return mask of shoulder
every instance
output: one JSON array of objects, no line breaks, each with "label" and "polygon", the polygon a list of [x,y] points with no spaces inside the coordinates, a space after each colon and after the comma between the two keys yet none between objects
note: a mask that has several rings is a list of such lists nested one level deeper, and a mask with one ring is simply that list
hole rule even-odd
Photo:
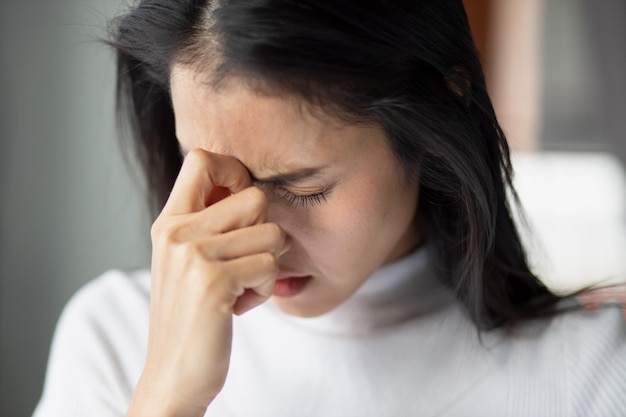
[{"label": "shoulder", "polygon": [[615,364],[614,369],[621,365],[622,371],[626,373],[626,322],[623,317],[621,305],[608,305],[596,311],[591,312],[581,308],[573,308],[569,303],[562,313],[550,319],[533,321],[524,325],[511,337],[519,351],[523,350],[531,357],[535,357],[538,351],[548,352],[566,363],[567,371],[576,370],[570,377],[581,378],[586,378],[594,376],[596,371],[592,368],[602,363],[608,365],[620,358],[621,364]]},{"label": "shoulder", "polygon": [[150,276],[148,270],[141,270],[129,273],[117,270],[107,272],[84,286],[69,300],[60,317],[55,334],[55,341],[60,338],[67,337],[73,340],[84,339],[84,343],[92,343],[102,338],[116,340],[116,346],[123,346],[127,338],[147,330],[149,315],[149,290]]},{"label": "shoulder", "polygon": [[626,322],[623,317],[621,305],[608,305],[594,312],[578,311],[564,315],[560,324],[563,330],[564,337],[568,343],[568,350],[579,359],[586,357],[601,355],[602,358],[610,358],[617,354],[626,355]]},{"label": "shoulder", "polygon": [[72,344],[74,350],[89,346],[89,350],[86,354],[101,350],[106,346],[108,350],[128,350],[134,348],[139,342],[147,336],[147,329],[149,321],[149,288],[150,276],[148,270],[141,270],[129,273],[117,270],[112,270],[91,281],[79,290],[68,302],[61,315],[55,333],[52,349],[53,353],[58,344],[66,341]]},{"label": "shoulder", "polygon": [[147,269],[134,272],[110,271],[88,283],[75,294],[66,305],[58,321],[50,352],[43,395],[34,416],[87,415],[95,408],[107,415],[104,410],[110,409],[110,415],[123,415],[143,365],[146,345],[149,320],[149,287],[150,277]]},{"label": "shoulder", "polygon": [[572,300],[566,300],[561,304],[562,312],[551,318],[532,321],[522,325],[513,333],[513,339],[520,343],[529,342],[538,346],[549,346],[557,348],[560,353],[567,354],[575,357],[601,355],[626,349],[626,321],[623,315],[622,306],[618,304],[604,306],[596,311],[589,311],[573,304]]},{"label": "shoulder", "polygon": [[148,270],[140,270],[132,272],[125,272],[118,270],[111,270],[88,283],[75,293],[65,307],[61,316],[60,323],[67,321],[94,321],[102,323],[118,319],[129,312],[142,311],[149,302],[150,282],[150,275]]},{"label": "shoulder", "polygon": [[591,311],[580,310],[567,313],[555,320],[555,327],[559,330],[560,338],[565,350],[572,359],[577,361],[592,361],[596,363],[613,359],[621,355],[623,362],[624,371],[626,371],[626,323],[624,319],[621,305],[607,305],[597,311]]},{"label": "shoulder", "polygon": [[467,400],[481,408],[481,402],[495,403],[489,397],[499,391],[507,411],[499,414],[522,416],[553,415],[577,417],[590,416],[623,417],[626,409],[626,398],[623,394],[626,390],[626,327],[620,306],[608,306],[596,312],[590,312],[580,309],[566,311],[551,318],[541,319],[520,324],[512,329],[503,329],[483,334],[482,340],[476,342],[488,356],[478,368],[484,368],[489,376],[476,386],[473,397]]},{"label": "shoulder", "polygon": [[623,394],[626,389],[626,327],[621,306],[616,304],[606,306],[595,312],[581,310],[564,314],[553,321],[556,331],[551,343],[559,344],[565,367],[565,382],[574,410],[584,410],[585,415],[619,416],[626,410],[626,398]]}]

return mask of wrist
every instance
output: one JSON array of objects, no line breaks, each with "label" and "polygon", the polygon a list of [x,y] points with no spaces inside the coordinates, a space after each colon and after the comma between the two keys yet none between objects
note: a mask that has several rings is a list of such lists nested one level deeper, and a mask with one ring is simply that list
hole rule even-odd
[{"label": "wrist", "polygon": [[203,417],[210,402],[206,404],[199,404],[196,402],[185,399],[184,396],[177,394],[175,389],[159,389],[153,384],[149,384],[143,381],[144,377],[142,375],[142,380],[138,383],[130,403],[126,417]]}]

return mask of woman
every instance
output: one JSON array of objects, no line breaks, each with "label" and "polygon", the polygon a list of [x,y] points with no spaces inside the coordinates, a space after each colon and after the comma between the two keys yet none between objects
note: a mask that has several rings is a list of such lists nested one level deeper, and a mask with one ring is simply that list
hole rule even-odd
[{"label": "woman", "polygon": [[618,309],[596,313],[562,312],[568,304],[545,288],[527,266],[506,196],[514,197],[507,144],[492,109],[461,1],[160,1],[143,1],[117,22],[114,44],[118,51],[119,96],[122,114],[129,115],[139,156],[145,168],[157,218],[152,229],[153,255],[151,272],[106,274],[82,290],[64,311],[53,345],[46,388],[36,415],[221,416],[529,416],[620,416],[626,408],[626,336]]}]

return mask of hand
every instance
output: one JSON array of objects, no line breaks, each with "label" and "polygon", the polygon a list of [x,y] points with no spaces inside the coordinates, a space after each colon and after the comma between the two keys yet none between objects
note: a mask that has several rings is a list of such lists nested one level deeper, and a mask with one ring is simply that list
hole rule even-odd
[{"label": "hand", "polygon": [[279,225],[265,222],[267,205],[266,196],[259,188],[251,187],[251,179],[245,167],[236,159],[199,150],[188,153],[166,205],[152,227],[153,251],[149,338],[146,365],[132,400],[129,415],[151,415],[202,416],[210,403],[223,387],[229,365],[233,314],[241,314],[267,300],[272,293],[278,269],[278,257],[289,249],[289,242]]},{"label": "hand", "polygon": [[626,284],[619,284],[611,286],[598,288],[585,291],[578,295],[578,299],[585,308],[591,311],[594,311],[600,308],[600,306],[608,301],[615,300],[622,304],[624,313],[624,318],[626,321]]}]

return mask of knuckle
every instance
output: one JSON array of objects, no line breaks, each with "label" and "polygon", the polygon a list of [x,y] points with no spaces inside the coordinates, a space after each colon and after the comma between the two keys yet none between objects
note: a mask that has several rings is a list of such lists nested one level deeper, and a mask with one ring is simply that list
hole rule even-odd
[{"label": "knuckle", "polygon": [[222,277],[223,273],[220,262],[201,260],[195,259],[194,261],[190,261],[194,266],[194,273],[186,276],[188,285],[193,289],[193,294],[200,299],[209,299],[215,296],[218,291],[219,293],[219,287],[224,285]]},{"label": "knuckle", "polygon": [[194,286],[204,287],[215,282],[216,276],[219,272],[219,263],[199,257],[191,256],[191,251],[185,251],[185,259],[181,263],[186,263],[189,270],[194,272],[186,275],[187,278],[193,281]]},{"label": "knuckle", "polygon": [[260,261],[262,265],[263,269],[267,270],[269,272],[278,270],[278,259],[276,255],[272,253],[266,252],[260,255]]},{"label": "knuckle", "polygon": [[187,164],[189,164],[195,167],[201,167],[199,168],[207,167],[211,162],[211,156],[208,152],[201,149],[196,148],[191,150],[187,155],[185,159]]},{"label": "knuckle", "polygon": [[193,269],[203,270],[208,276],[213,274],[218,267],[219,261],[215,251],[215,245],[211,244],[211,240],[194,240],[192,241],[182,242],[175,244],[169,248],[169,250],[175,258],[179,260],[180,263],[188,265]]},{"label": "knuckle", "polygon": [[179,227],[172,222],[164,219],[158,218],[152,225],[150,230],[152,241],[155,243],[171,244],[176,242],[176,237],[178,233]]},{"label": "knuckle", "polygon": [[284,241],[285,237],[285,233],[281,227],[278,224],[274,223],[266,223],[264,227],[266,228],[266,229],[265,233],[270,237],[271,241],[276,242],[276,241],[280,242]]},{"label": "knuckle", "polygon": [[160,236],[161,230],[161,224],[158,219],[151,225],[150,231],[150,235],[153,242],[154,241]]},{"label": "knuckle", "polygon": [[154,237],[160,235],[162,230],[164,226],[165,221],[164,221],[163,217],[159,216],[152,224],[150,229],[150,233],[152,237]]},{"label": "knuckle", "polygon": [[182,245],[184,248],[186,258],[187,257],[196,260],[196,259],[200,260],[205,258],[205,251],[202,243],[196,241],[192,241]]}]

